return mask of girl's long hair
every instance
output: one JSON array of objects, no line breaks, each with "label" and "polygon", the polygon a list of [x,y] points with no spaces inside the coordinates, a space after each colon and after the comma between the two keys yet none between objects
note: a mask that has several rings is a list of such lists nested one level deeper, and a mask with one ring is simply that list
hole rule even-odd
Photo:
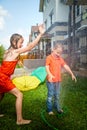
[{"label": "girl's long hair", "polygon": [[[18,42],[22,37],[23,39],[22,35],[16,33],[12,35],[10,39],[10,47],[8,49],[12,47],[12,48],[17,49],[17,45]],[[14,41],[16,44],[16,45],[14,45]]]}]

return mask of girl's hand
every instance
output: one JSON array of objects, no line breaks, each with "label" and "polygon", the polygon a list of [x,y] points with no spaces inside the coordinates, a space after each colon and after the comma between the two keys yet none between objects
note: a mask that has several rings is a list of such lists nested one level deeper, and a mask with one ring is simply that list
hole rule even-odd
[{"label": "girl's hand", "polygon": [[38,26],[40,34],[42,34],[43,35],[45,31],[45,29],[44,24],[42,24]]}]

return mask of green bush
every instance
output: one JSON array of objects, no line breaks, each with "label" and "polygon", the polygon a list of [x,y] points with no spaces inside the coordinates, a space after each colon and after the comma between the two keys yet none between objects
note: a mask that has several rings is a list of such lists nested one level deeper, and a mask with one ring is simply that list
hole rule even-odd
[{"label": "green bush", "polygon": [[4,49],[3,45],[0,45],[0,63],[1,63],[3,59],[3,55],[5,51],[5,47]]}]

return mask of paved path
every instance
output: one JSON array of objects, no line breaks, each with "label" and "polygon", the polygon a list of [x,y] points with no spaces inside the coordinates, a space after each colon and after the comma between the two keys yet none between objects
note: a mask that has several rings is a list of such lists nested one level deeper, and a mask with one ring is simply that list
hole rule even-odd
[{"label": "paved path", "polygon": [[[30,75],[31,73],[34,69],[22,68],[16,68],[13,75],[11,76],[19,76],[26,75]],[[87,77],[87,70],[84,71],[82,70],[78,71],[73,71],[75,75],[85,77]]]},{"label": "paved path", "polygon": [[32,69],[24,68],[16,68],[13,75],[12,74],[11,78],[22,76],[26,75],[30,75],[33,70]]}]

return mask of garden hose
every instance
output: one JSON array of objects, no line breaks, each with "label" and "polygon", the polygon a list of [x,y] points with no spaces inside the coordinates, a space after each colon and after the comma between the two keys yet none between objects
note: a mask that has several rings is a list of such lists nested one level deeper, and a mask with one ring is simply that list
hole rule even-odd
[{"label": "garden hose", "polygon": [[[55,127],[48,122],[44,114],[46,111],[45,109],[42,109],[41,113],[41,117],[44,122],[51,128],[54,130],[58,130],[59,129]],[[65,111],[61,114],[57,114],[57,117],[60,118],[65,115],[66,115],[66,114],[68,111],[67,107],[63,107],[65,108],[63,110]]]},{"label": "garden hose", "polygon": [[44,115],[45,111],[44,108],[41,112],[41,116],[43,121],[51,128],[54,130],[59,130],[56,128],[48,122]]}]

